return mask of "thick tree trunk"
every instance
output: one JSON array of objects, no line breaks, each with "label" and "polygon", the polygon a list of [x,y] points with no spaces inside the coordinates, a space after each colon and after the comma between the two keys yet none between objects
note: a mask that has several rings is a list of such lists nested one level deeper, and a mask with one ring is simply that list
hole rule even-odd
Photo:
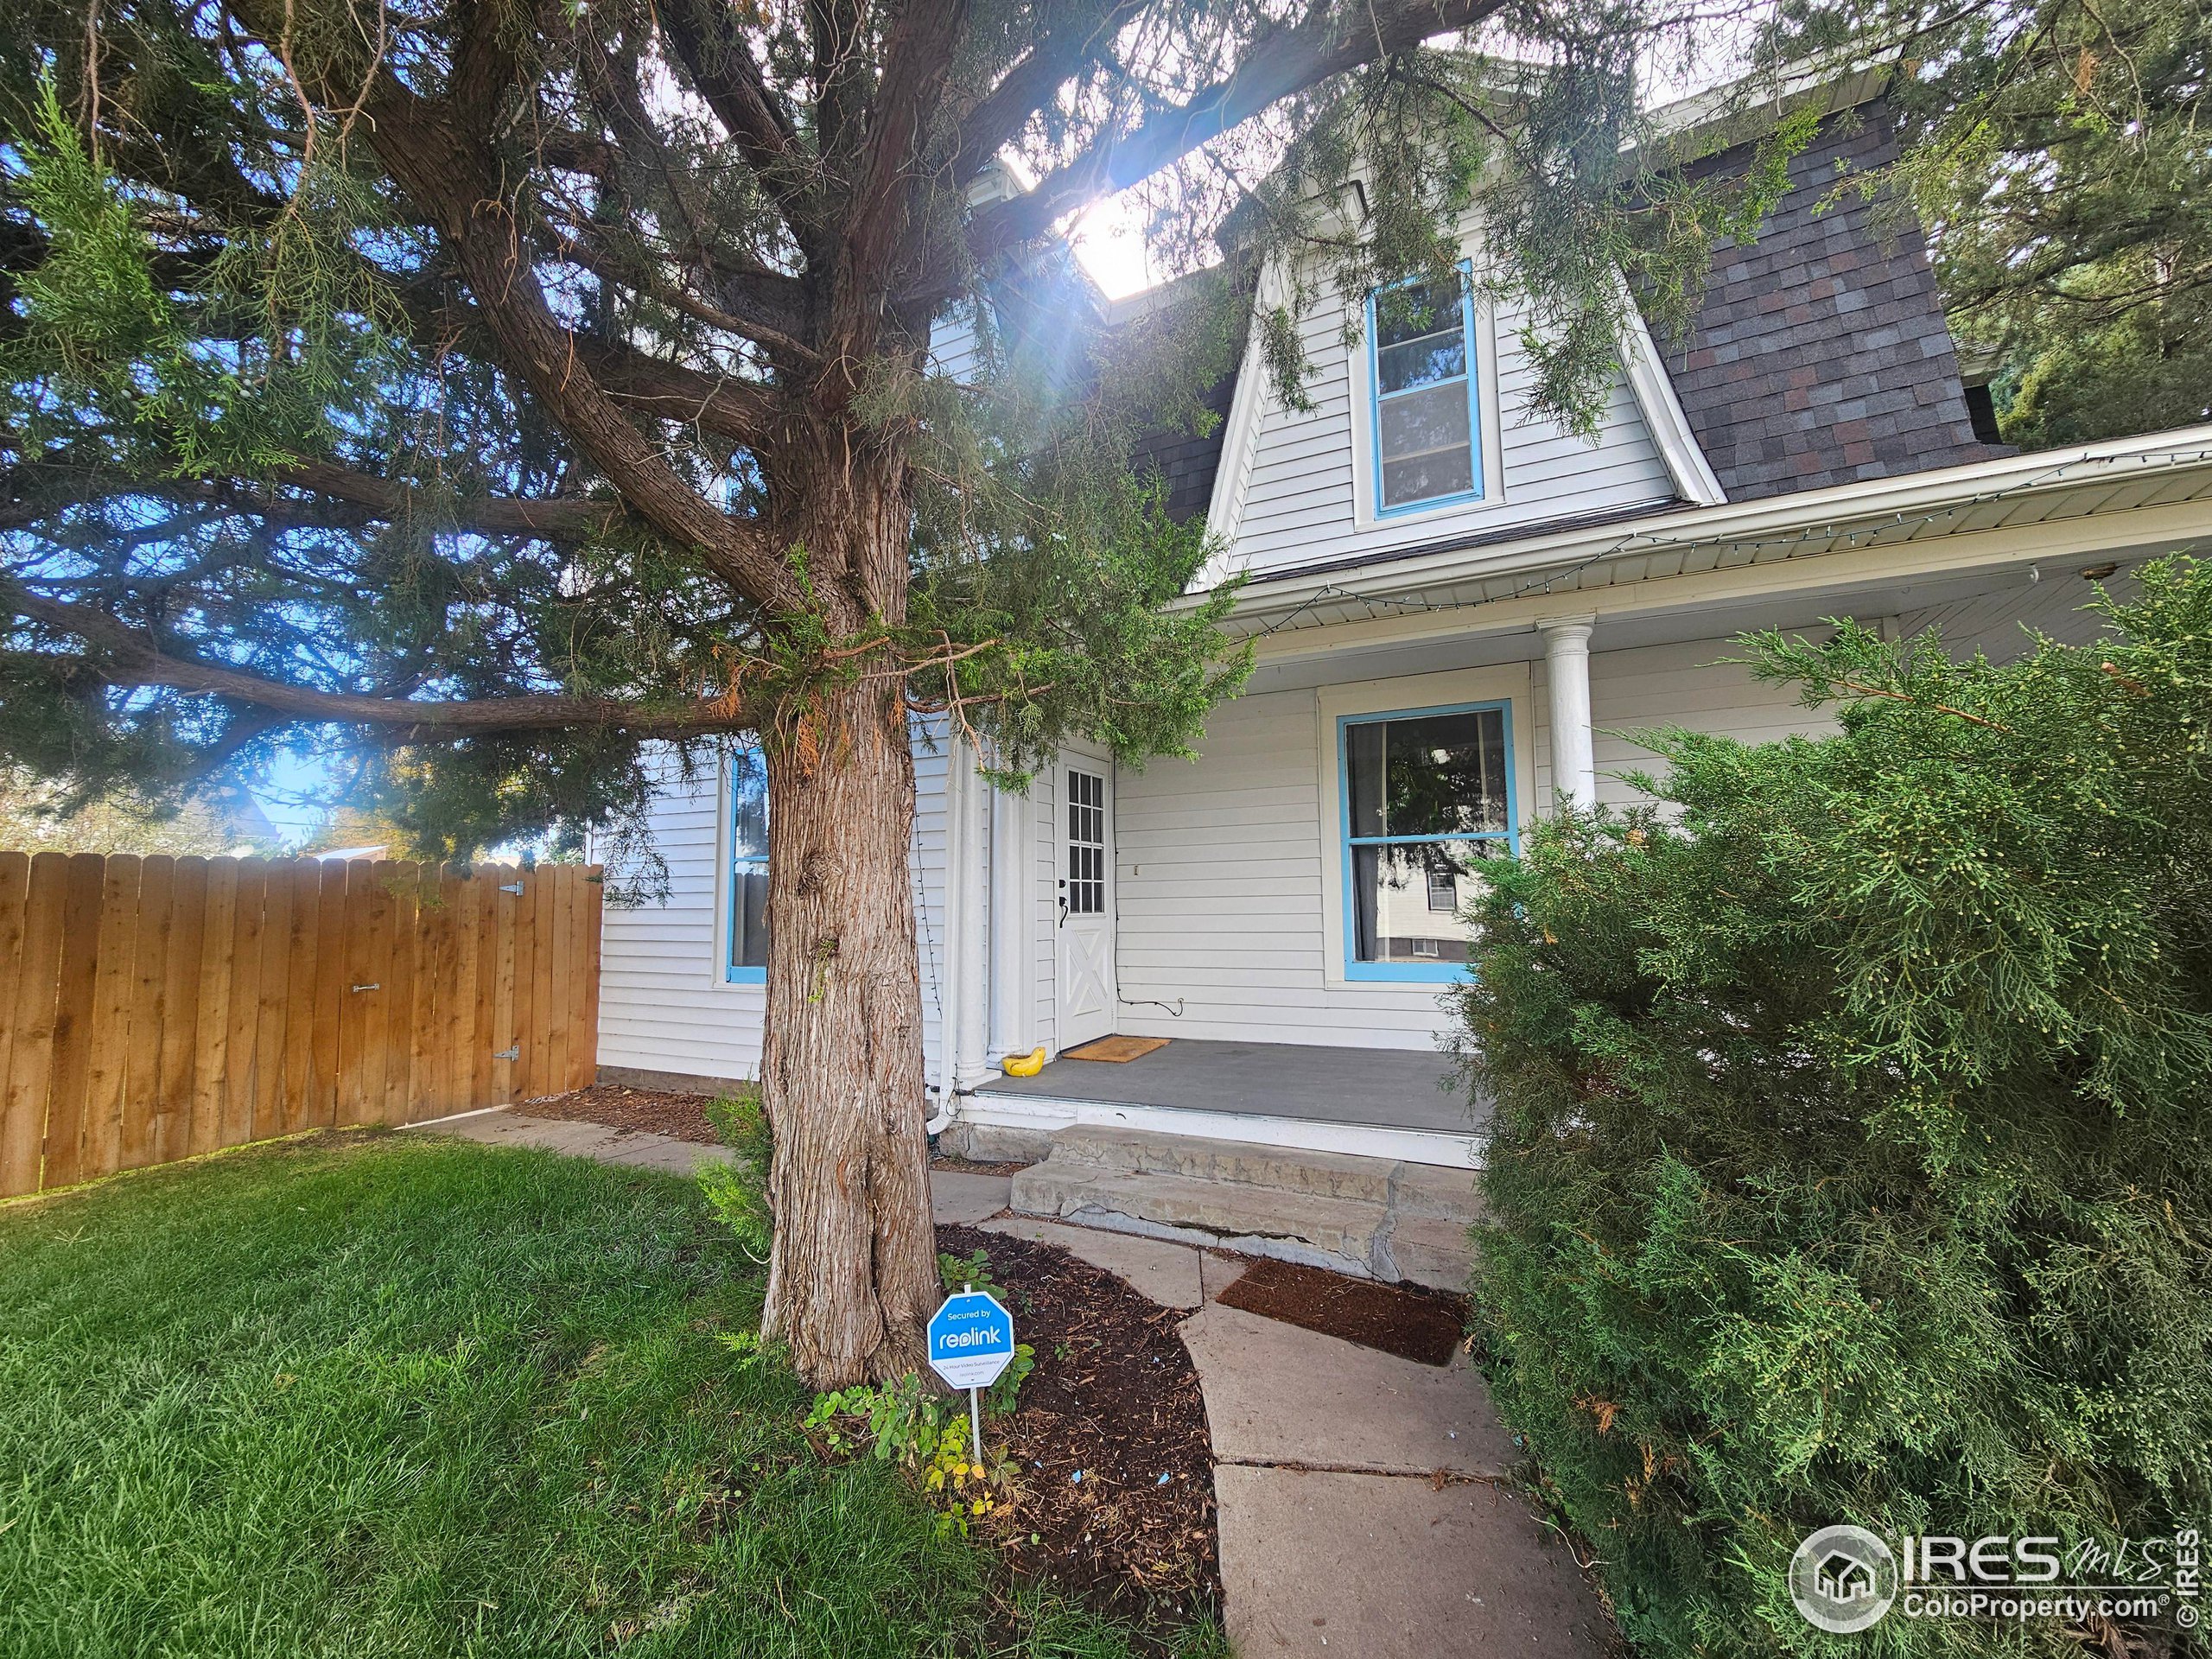
[{"label": "thick tree trunk", "polygon": [[[776,1222],[763,1335],[786,1344],[800,1376],[821,1389],[925,1370],[924,1325],[940,1298],[928,1187],[920,994],[909,851],[915,808],[914,772],[900,683],[886,676],[822,692],[766,744],[770,798],[770,944],[762,1087],[775,1148],[769,1189]],[[849,573],[893,561],[880,575],[903,600],[906,520],[902,498],[891,491],[838,525],[849,538],[837,563]],[[816,536],[809,544],[821,552],[832,536]]]}]

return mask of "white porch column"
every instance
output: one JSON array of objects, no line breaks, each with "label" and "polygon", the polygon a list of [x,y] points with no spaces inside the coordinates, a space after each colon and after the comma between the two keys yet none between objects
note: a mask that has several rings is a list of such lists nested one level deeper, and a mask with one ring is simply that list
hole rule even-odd
[{"label": "white porch column", "polygon": [[928,1127],[936,1134],[950,1118],[956,1084],[960,992],[963,979],[962,957],[968,933],[962,924],[964,850],[962,844],[966,817],[961,804],[969,769],[963,764],[964,745],[955,736],[945,737],[947,760],[944,790],[944,877],[936,1001],[938,1015],[938,1049],[931,1086],[935,1095],[934,1114]]},{"label": "white porch column", "polygon": [[1538,626],[1543,639],[1549,688],[1550,741],[1554,798],[1559,807],[1588,807],[1595,803],[1595,778],[1588,660],[1589,643],[1595,615],[1586,614],[1539,620]]},{"label": "white porch column", "polygon": [[1007,1054],[1025,1055],[1035,1046],[1035,933],[1036,816],[1030,795],[993,790],[989,804],[990,855],[989,875],[989,1038],[985,1058],[993,1064]]},{"label": "white porch column", "polygon": [[953,748],[952,764],[963,772],[963,787],[957,801],[963,821],[960,840],[963,849],[961,904],[957,910],[948,907],[953,925],[963,937],[959,959],[959,988],[956,1014],[956,1090],[969,1090],[985,1077],[990,1009],[988,977],[992,940],[988,912],[989,868],[995,861],[987,797],[993,791],[975,769],[982,761],[975,750],[963,744]]}]

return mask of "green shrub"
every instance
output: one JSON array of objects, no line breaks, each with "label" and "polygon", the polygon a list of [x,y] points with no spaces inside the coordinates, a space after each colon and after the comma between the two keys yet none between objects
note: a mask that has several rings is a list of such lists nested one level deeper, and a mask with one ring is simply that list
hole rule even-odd
[{"label": "green shrub", "polygon": [[1831,644],[1747,638],[1754,673],[1843,706],[1838,734],[1755,746],[1673,730],[1654,739],[1668,774],[1637,781],[1670,807],[1569,817],[1537,828],[1482,903],[1479,978],[1458,994],[1465,1059],[1495,1101],[1474,1289],[1501,1409],[1535,1456],[1556,1504],[1593,1545],[1626,1631],[1653,1653],[2074,1651],[2080,1632],[1891,1617],[1857,1638],[1820,1637],[1791,1608],[1783,1573],[1808,1530],[1848,1520],[1884,1533],[2168,1535],[2212,1505],[2212,571],[2178,559],[2147,569],[2139,601],[2100,601],[2113,637],[2082,650],[2044,641],[2002,667],[1843,626]]}]

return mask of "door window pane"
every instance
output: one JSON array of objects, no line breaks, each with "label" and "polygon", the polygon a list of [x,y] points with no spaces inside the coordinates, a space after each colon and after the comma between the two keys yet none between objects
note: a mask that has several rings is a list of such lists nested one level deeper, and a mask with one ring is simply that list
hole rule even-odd
[{"label": "door window pane", "polygon": [[1068,787],[1066,858],[1065,874],[1067,910],[1071,915],[1102,915],[1105,913],[1105,785],[1103,776],[1070,768],[1067,773]]}]

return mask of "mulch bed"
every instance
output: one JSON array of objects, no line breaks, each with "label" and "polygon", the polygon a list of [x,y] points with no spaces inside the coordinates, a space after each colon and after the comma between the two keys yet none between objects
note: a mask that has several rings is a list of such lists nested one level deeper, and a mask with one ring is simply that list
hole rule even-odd
[{"label": "mulch bed", "polygon": [[1015,1321],[1017,1338],[1034,1349],[1036,1366],[1022,1386],[1017,1412],[995,1424],[1020,1472],[1012,1502],[987,1533],[1019,1573],[1048,1579],[1094,1608],[1172,1629],[1220,1599],[1210,1432],[1197,1374],[1176,1329],[1180,1313],[1157,1306],[1120,1279],[1057,1248],[961,1226],[938,1227],[939,1249],[967,1257],[981,1248]]},{"label": "mulch bed", "polygon": [[1015,1161],[999,1162],[980,1161],[947,1154],[931,1153],[929,1166],[934,1171],[990,1175],[1011,1175],[1031,1166],[1028,1163]]},{"label": "mulch bed", "polygon": [[[705,1108],[714,1096],[685,1092],[643,1090],[617,1084],[601,1084],[567,1094],[520,1103],[515,1109],[530,1116],[587,1122],[624,1130],[652,1132],[702,1144],[719,1144],[719,1139],[705,1115]],[[948,1154],[932,1154],[930,1166],[934,1170],[992,1175],[1009,1175],[1029,1166],[1020,1162],[980,1162]]]},{"label": "mulch bed", "polygon": [[1446,1365],[1463,1340],[1466,1320],[1465,1299],[1451,1293],[1351,1278],[1325,1270],[1256,1257],[1241,1275],[1215,1298],[1218,1302],[1426,1364]]},{"label": "mulch bed", "polygon": [[515,1110],[528,1116],[586,1122],[624,1130],[650,1132],[702,1144],[720,1144],[720,1139],[708,1120],[704,1109],[713,1096],[683,1092],[640,1090],[619,1084],[600,1084],[563,1095],[518,1103]]}]

